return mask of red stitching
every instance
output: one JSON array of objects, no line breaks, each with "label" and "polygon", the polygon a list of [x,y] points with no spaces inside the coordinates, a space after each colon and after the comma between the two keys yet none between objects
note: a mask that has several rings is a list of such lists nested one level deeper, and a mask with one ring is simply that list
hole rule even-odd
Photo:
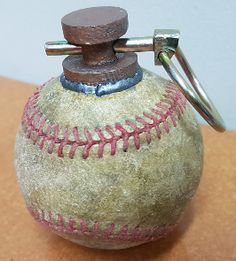
[{"label": "red stitching", "polygon": [[112,223],[108,225],[107,226],[105,230],[105,232],[103,232],[103,237],[104,239],[108,239],[113,235],[115,227],[115,224]]},{"label": "red stitching", "polygon": [[[87,222],[85,220],[81,219],[80,224],[80,231],[83,235],[84,234],[88,231],[87,225]],[[74,221],[75,223],[77,222],[75,221]]]},{"label": "red stitching", "polygon": [[69,218],[68,221],[61,215],[53,215],[51,211],[47,213],[42,210],[36,210],[32,208],[27,208],[35,220],[46,226],[51,228],[52,230],[64,233],[68,235],[72,235],[74,239],[75,238],[80,239],[84,236],[88,237],[112,241],[139,241],[146,242],[156,240],[160,238],[173,231],[177,224],[166,225],[162,226],[156,226],[148,228],[144,228],[136,227],[132,228],[127,225],[120,226],[117,224],[112,223],[108,224],[96,222],[89,221],[82,219],[78,222],[73,218]]},{"label": "red stitching", "polygon": [[[25,107],[22,119],[22,125],[27,138],[31,139],[35,145],[38,145],[41,150],[45,148],[45,144],[48,143],[47,150],[49,154],[53,153],[56,144],[57,146],[58,144],[57,153],[59,157],[64,157],[65,153],[64,150],[66,146],[70,146],[68,157],[73,159],[78,148],[78,147],[82,147],[82,157],[85,159],[89,157],[91,149],[96,145],[98,145],[97,154],[99,158],[102,158],[104,153],[104,148],[108,143],[110,146],[110,154],[115,155],[117,148],[117,142],[122,139],[123,143],[123,152],[129,151],[130,139],[132,136],[136,150],[140,149],[140,134],[145,134],[147,143],[150,144],[152,139],[151,134],[152,129],[156,129],[157,138],[160,139],[162,134],[160,126],[163,125],[165,133],[169,133],[172,125],[175,127],[177,126],[177,118],[179,119],[185,110],[186,104],[186,99],[173,83],[169,82],[162,99],[152,108],[147,112],[143,112],[143,116],[137,116],[132,120],[126,120],[124,124],[116,123],[114,127],[109,125],[104,128],[97,128],[94,130],[89,130],[88,128],[84,128],[84,134],[85,138],[81,140],[81,136],[77,127],[70,129],[66,128],[62,138],[59,137],[59,133],[62,127],[57,124],[52,124],[39,110],[37,103],[42,87],[31,97],[29,99]],[[93,138],[93,134],[97,134],[98,139]],[[71,133],[74,138],[73,140],[69,139]],[[131,131],[126,130],[128,126]],[[138,127],[138,125],[142,124],[142,127]],[[171,121],[167,122],[168,118]]]}]

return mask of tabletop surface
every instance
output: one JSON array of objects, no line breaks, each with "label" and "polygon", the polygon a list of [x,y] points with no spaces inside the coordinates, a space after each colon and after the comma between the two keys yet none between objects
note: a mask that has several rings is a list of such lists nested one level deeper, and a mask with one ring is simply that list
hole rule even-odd
[{"label": "tabletop surface", "polygon": [[43,260],[81,260],[85,261],[90,260],[110,260],[114,261],[119,260],[125,261],[130,260],[146,260],[150,261],[155,260],[202,260],[236,260],[236,132],[228,131],[222,134],[217,133],[208,127],[202,127],[205,151],[205,162],[203,175],[197,192],[194,198],[187,208],[183,218],[177,229],[169,237],[137,247],[124,250],[115,250],[111,251],[91,249],[79,246],[63,239],[42,227],[33,220],[25,208],[23,199],[16,180],[14,165],[14,146],[16,133],[27,98],[34,92],[36,86],[4,78],[0,78],[0,117],[1,121],[0,128],[0,188],[0,261]]}]

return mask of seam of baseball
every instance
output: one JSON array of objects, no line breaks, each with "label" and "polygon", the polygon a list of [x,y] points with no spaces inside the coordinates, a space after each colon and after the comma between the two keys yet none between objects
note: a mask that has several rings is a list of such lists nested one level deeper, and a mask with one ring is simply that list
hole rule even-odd
[{"label": "seam of baseball", "polygon": [[[42,85],[29,99],[25,107],[22,119],[22,127],[26,134],[26,137],[32,140],[33,144],[37,144],[41,150],[44,148],[46,142],[49,141],[50,143],[47,150],[49,154],[53,153],[54,146],[58,143],[57,153],[59,157],[64,157],[64,150],[65,146],[69,145],[70,149],[68,154],[69,158],[73,159],[78,147],[83,147],[82,158],[84,159],[88,158],[91,150],[94,145],[98,145],[97,156],[102,159],[104,152],[104,148],[106,144],[110,144],[110,154],[115,155],[117,148],[117,143],[119,140],[123,140],[123,151],[127,152],[130,142],[130,137],[133,137],[134,146],[137,150],[140,149],[140,135],[144,133],[146,136],[146,141],[148,145],[152,142],[151,130],[155,128],[157,138],[161,139],[162,132],[169,133],[171,128],[170,123],[173,127],[177,127],[177,121],[185,111],[187,101],[181,92],[176,87],[173,82],[169,82],[166,88],[162,98],[154,107],[149,110],[151,112],[143,112],[142,116],[135,116],[135,120],[126,120],[124,124],[119,123],[115,123],[115,126],[108,125],[103,128],[97,128],[94,130],[89,130],[88,128],[84,128],[85,139],[81,139],[79,131],[77,127],[71,129],[65,128],[64,133],[62,138],[59,137],[60,128],[59,124],[54,124],[50,123],[46,116],[42,114],[37,106],[37,102],[40,95],[40,91],[43,87]],[[69,139],[69,134],[73,134],[74,140]],[[98,135],[98,139],[93,138],[94,133]],[[142,124],[144,127],[138,127],[137,124]],[[160,129],[161,124],[163,124],[163,130]],[[128,132],[127,127],[133,130]],[[117,129],[121,134],[116,133]],[[107,139],[107,134],[111,136]],[[169,118],[169,124],[167,121]]]},{"label": "seam of baseball", "polygon": [[29,211],[36,221],[56,231],[79,238],[85,236],[96,239],[112,240],[119,241],[139,241],[144,242],[156,240],[164,236],[173,231],[177,224],[172,224],[160,226],[156,226],[144,228],[137,226],[133,228],[127,225],[120,225],[112,223],[106,224],[102,222],[94,222],[80,219],[77,223],[75,219],[71,218],[67,220],[60,214],[55,215],[51,211],[47,212],[41,210],[35,210],[29,207],[28,209]]}]

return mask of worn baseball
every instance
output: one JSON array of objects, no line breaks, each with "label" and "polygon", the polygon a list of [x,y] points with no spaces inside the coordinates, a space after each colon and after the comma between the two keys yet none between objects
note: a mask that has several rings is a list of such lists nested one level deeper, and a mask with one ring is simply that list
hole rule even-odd
[{"label": "worn baseball", "polygon": [[87,247],[109,249],[118,249],[131,247],[161,238],[171,232],[176,226],[187,204],[194,194],[198,185],[202,171],[203,157],[202,139],[199,126],[191,109],[185,98],[173,83],[144,70],[143,80],[130,89],[100,97],[74,92],[63,88],[58,77],[53,79],[37,90],[29,100],[25,107],[22,119],[22,123],[17,135],[16,150],[16,171],[19,183],[24,196],[27,208],[36,220],[56,233],[67,239]]}]

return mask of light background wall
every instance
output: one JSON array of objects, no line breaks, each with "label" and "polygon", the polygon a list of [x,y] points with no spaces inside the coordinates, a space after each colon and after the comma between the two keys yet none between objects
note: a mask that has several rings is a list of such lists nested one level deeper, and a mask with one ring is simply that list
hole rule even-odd
[{"label": "light background wall", "polygon": [[[70,0],[64,1],[48,0],[34,1],[30,0],[12,1],[0,0],[0,75],[38,84],[43,83],[53,76],[59,75],[62,70],[61,63],[64,57],[47,57],[44,52],[44,41],[63,39],[60,21],[61,17],[71,11],[92,6],[105,5],[121,6],[129,12],[129,30],[126,36],[139,36],[152,35],[154,28],[178,28],[181,32],[181,46],[208,93],[223,116],[228,128],[236,130],[236,56],[236,0],[230,0],[225,1],[219,0],[168,0],[150,0],[142,1],[134,0],[86,1]],[[139,61],[141,65],[163,76],[168,77],[161,67],[153,67],[153,53],[139,54]]]}]

